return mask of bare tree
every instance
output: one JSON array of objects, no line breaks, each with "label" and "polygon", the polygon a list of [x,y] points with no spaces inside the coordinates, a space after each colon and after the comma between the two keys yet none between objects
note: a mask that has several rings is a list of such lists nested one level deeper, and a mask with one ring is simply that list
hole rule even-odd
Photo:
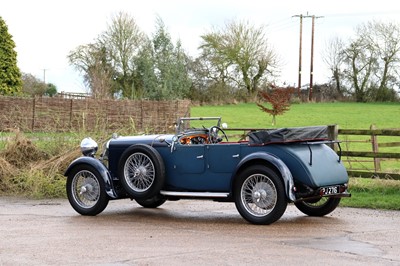
[{"label": "bare tree", "polygon": [[376,60],[375,51],[371,45],[364,40],[363,36],[360,36],[357,40],[353,41],[348,48],[344,51],[345,55],[345,60],[349,67],[347,73],[347,77],[352,83],[354,90],[355,97],[357,102],[363,102],[367,101],[368,91],[371,88],[372,84],[371,78],[373,74],[376,67]]},{"label": "bare tree", "polygon": [[107,53],[106,48],[99,43],[94,43],[96,44],[91,44],[78,46],[75,50],[71,51],[68,56],[69,62],[79,71],[83,74],[84,82],[91,92],[94,98],[108,98],[112,97],[113,80],[113,76],[114,72],[111,66],[110,59]]},{"label": "bare tree", "polygon": [[342,80],[344,76],[343,70],[345,57],[343,52],[345,45],[343,41],[338,37],[336,37],[331,39],[326,45],[323,56],[323,60],[329,68],[332,75],[332,79],[335,85],[336,91],[341,97],[345,89],[342,86],[343,81]]},{"label": "bare tree", "polygon": [[277,66],[277,57],[275,53],[268,43],[264,27],[256,27],[246,22],[241,22],[233,21],[225,24],[222,29],[215,29],[209,33],[201,36],[202,40],[201,48],[203,58],[210,60],[210,65],[214,67],[213,73],[223,76],[227,75],[231,81],[237,82],[238,86],[246,88],[248,94],[253,95],[257,92],[260,81],[273,72],[273,68]]},{"label": "bare tree", "polygon": [[21,76],[22,82],[22,93],[32,96],[41,96],[45,94],[47,87],[45,83],[31,74],[27,73],[22,73],[22,78]]},{"label": "bare tree", "polygon": [[[394,89],[399,83],[399,74],[397,70],[399,66],[400,58],[400,26],[393,23],[385,23],[376,21],[372,21],[367,23],[359,25],[356,29],[355,37],[345,46],[341,40],[333,39],[327,47],[324,59],[332,72],[336,85],[337,90],[344,85],[342,81],[347,82],[348,87],[354,94],[356,101],[360,102],[369,101],[391,101],[396,99],[396,93]],[[344,90],[340,89],[341,93]]]},{"label": "bare tree", "polygon": [[374,94],[375,101],[385,101],[392,100],[391,98],[393,94],[393,83],[395,83],[396,69],[398,68],[400,60],[400,25],[393,23],[384,23],[380,21],[373,21],[361,26],[360,33],[366,36],[366,41],[371,44],[376,52],[376,58],[378,66],[375,73],[378,85]]}]

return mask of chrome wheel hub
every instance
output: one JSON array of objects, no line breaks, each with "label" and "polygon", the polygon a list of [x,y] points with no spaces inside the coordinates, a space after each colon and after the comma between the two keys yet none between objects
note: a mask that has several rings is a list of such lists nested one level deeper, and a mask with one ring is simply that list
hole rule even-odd
[{"label": "chrome wheel hub", "polygon": [[143,177],[143,176],[147,176],[147,172],[148,172],[146,168],[144,166],[141,166],[137,167],[134,171],[134,178]]},{"label": "chrome wheel hub", "polygon": [[127,182],[129,187],[133,190],[137,192],[143,192],[147,190],[151,187],[154,182],[155,178],[155,167],[150,157],[143,153],[137,152],[139,153],[134,153],[130,156],[127,159],[124,166],[124,177]]},{"label": "chrome wheel hub", "polygon": [[267,192],[264,190],[260,189],[253,192],[253,200],[254,202],[258,202],[262,200],[265,200],[267,197]]},{"label": "chrome wheel hub", "polygon": [[244,182],[241,189],[241,197],[243,205],[247,210],[247,211],[255,216],[264,216],[269,214],[275,207],[277,199],[277,192],[275,186],[268,176],[261,174],[255,174],[248,177]]},{"label": "chrome wheel hub", "polygon": [[73,195],[75,202],[83,208],[91,208],[96,204],[99,199],[100,195],[100,185],[98,181],[92,172],[86,170],[82,170],[75,175],[73,179],[72,186]]}]

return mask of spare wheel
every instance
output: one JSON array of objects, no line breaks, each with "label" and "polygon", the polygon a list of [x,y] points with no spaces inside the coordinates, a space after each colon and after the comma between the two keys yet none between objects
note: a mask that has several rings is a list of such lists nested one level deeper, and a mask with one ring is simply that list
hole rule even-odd
[{"label": "spare wheel", "polygon": [[165,167],[162,158],[156,149],[148,145],[142,144],[134,144],[124,151],[119,161],[118,170],[118,176],[123,187],[130,196],[135,199],[143,199],[150,198],[159,193],[164,184],[165,176]]}]

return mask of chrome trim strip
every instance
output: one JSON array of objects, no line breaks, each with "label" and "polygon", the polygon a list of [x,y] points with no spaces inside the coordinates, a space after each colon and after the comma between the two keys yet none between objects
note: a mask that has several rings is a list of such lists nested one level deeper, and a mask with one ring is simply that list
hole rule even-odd
[{"label": "chrome trim strip", "polygon": [[229,193],[219,192],[189,192],[169,191],[165,191],[161,190],[160,193],[161,195],[170,196],[192,197],[196,197],[213,198],[225,198],[229,196]]}]

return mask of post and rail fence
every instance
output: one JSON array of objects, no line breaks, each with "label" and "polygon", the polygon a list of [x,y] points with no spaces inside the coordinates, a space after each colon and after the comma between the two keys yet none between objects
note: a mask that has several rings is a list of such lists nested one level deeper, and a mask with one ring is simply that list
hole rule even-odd
[{"label": "post and rail fence", "polygon": [[[378,129],[373,125],[368,129],[341,129],[336,125],[328,125],[328,135],[329,139],[335,140],[339,141],[340,149],[339,151],[335,143],[334,149],[339,153],[340,151],[342,160],[345,165],[350,176],[356,177],[373,178],[379,178],[400,180],[400,129]],[[229,137],[243,139],[250,131],[266,130],[262,128],[230,128],[225,131],[232,132]],[[382,151],[384,149],[395,149],[392,152]],[[393,141],[397,138],[397,141]]]}]

